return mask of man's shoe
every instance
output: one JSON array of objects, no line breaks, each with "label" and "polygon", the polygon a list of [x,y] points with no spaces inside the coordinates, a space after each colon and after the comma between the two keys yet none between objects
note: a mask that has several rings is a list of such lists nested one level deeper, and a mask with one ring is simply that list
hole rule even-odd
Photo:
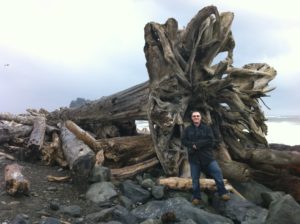
[{"label": "man's shoe", "polygon": [[196,198],[194,198],[191,203],[195,206],[198,205],[200,205],[201,204],[201,200]]},{"label": "man's shoe", "polygon": [[222,196],[221,194],[221,198],[223,201],[227,201],[230,200],[230,195],[228,194],[223,194]]}]

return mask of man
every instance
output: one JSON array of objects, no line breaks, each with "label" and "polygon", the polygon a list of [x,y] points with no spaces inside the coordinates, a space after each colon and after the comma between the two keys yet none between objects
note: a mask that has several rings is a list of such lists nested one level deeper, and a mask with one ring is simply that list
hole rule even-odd
[{"label": "man", "polygon": [[200,185],[199,181],[201,170],[213,177],[216,183],[218,193],[221,198],[226,201],[230,199],[230,197],[224,185],[222,173],[216,161],[213,156],[213,152],[212,151],[214,143],[214,138],[213,133],[211,128],[201,122],[201,115],[199,111],[193,111],[191,117],[193,124],[186,128],[183,133],[182,144],[187,147],[188,151],[188,161],[189,159],[191,173],[193,190],[193,197],[192,202],[195,206],[201,203]]}]

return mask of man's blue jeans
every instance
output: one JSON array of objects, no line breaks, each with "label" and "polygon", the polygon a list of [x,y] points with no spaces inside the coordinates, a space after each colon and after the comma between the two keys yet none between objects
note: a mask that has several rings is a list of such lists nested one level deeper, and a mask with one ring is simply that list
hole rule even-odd
[{"label": "man's blue jeans", "polygon": [[[223,180],[222,172],[219,166],[215,160],[205,167],[203,171],[208,172],[206,173],[213,177],[216,183],[218,193],[220,196],[227,193],[227,191],[225,188]],[[193,192],[193,198],[201,199],[199,178],[200,178],[201,173],[201,167],[200,163],[198,163],[190,161],[190,167],[192,180]]]}]

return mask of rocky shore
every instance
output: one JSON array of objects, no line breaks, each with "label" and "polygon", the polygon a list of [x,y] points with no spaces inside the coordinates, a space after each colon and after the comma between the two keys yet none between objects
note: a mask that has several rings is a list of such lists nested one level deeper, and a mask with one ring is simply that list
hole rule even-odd
[{"label": "rocky shore", "polygon": [[[20,195],[16,197],[8,196],[2,183],[1,189],[0,210],[0,224],[43,223],[43,224],[70,223],[78,224],[88,223],[132,224],[137,223],[147,224],[178,223],[184,224],[205,223],[209,224],[218,223],[250,223],[256,224],[265,223],[271,224],[300,223],[300,206],[291,196],[282,192],[274,191],[254,181],[244,183],[230,182],[244,198],[231,192],[231,200],[225,202],[219,199],[215,192],[208,191],[202,192],[204,204],[195,207],[191,203],[191,190],[174,191],[157,184],[157,179],[163,175],[159,166],[132,179],[127,179],[120,181],[112,180],[109,168],[100,166],[95,167],[88,183],[75,183],[71,180],[64,182],[49,182],[46,175],[61,176],[66,176],[70,175],[69,171],[58,167],[45,166],[39,163],[17,162],[24,167],[24,173],[31,181],[31,190],[28,196]],[[0,156],[0,169],[3,170],[5,165],[12,162]],[[3,172],[0,173],[0,181],[3,183]]]}]

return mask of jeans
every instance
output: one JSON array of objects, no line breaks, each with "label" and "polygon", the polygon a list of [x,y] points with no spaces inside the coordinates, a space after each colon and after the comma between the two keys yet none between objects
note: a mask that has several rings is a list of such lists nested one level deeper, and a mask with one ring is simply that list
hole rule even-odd
[{"label": "jeans", "polygon": [[227,193],[227,191],[225,188],[223,180],[222,172],[219,166],[215,160],[209,164],[205,167],[201,167],[201,163],[190,162],[190,167],[192,180],[193,194],[193,198],[201,199],[199,178],[200,178],[201,173],[201,168],[211,176],[212,176],[216,183],[218,193],[220,196]]}]

